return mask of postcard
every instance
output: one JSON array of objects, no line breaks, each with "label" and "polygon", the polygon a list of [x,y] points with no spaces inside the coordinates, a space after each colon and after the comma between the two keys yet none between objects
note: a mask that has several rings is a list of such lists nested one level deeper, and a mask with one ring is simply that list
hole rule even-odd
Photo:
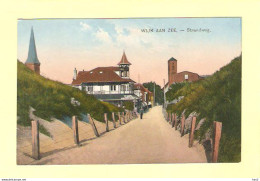
[{"label": "postcard", "polygon": [[238,17],[217,18],[212,17],[194,18],[173,18],[133,18],[103,19],[94,18],[86,19],[19,19],[17,23],[17,148],[16,160],[17,165],[58,165],[121,164],[162,164],[169,163],[173,164],[186,163],[239,163],[241,159],[241,111],[242,19]]}]

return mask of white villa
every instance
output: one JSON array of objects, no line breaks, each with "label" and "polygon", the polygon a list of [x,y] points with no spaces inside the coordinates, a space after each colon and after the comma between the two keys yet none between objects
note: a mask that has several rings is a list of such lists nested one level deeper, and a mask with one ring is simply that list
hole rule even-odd
[{"label": "white villa", "polygon": [[122,106],[123,101],[132,101],[137,104],[139,98],[134,94],[134,81],[130,79],[129,68],[131,64],[127,59],[125,52],[124,52],[121,60],[116,67],[110,66],[112,67],[98,67],[94,69],[87,71],[79,71],[78,73],[75,67],[74,72],[73,80],[71,84],[72,86],[80,89],[86,91],[87,94],[93,94],[97,98],[103,101],[109,102],[119,106]]}]

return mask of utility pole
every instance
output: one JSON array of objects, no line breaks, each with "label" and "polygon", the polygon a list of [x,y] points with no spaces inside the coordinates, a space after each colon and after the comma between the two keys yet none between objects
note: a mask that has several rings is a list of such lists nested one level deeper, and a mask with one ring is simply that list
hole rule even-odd
[{"label": "utility pole", "polygon": [[155,101],[155,81],[154,84],[154,107],[156,102]]}]

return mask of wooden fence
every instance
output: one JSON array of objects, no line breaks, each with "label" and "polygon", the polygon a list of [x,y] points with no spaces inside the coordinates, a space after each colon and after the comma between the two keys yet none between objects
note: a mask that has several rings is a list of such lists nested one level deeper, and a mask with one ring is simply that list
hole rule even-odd
[{"label": "wooden fence", "polygon": [[[220,140],[221,136],[222,124],[221,122],[214,121],[213,124],[213,131],[212,156],[212,162],[215,163],[218,161],[218,155]],[[172,113],[168,112],[168,113],[164,110],[163,109],[163,113],[166,120],[168,122],[172,125],[173,128],[174,126],[176,131],[178,126],[180,123],[180,128],[181,138],[184,134],[185,122],[185,117],[184,113],[180,118],[180,122],[178,122],[177,115],[176,113]],[[189,140],[188,147],[192,147],[193,146],[194,136],[196,124],[196,116],[193,116],[192,118],[189,135]]]},{"label": "wooden fence", "polygon": [[[119,126],[118,127],[121,125],[123,125],[122,120],[124,123],[125,124],[136,118],[137,118],[137,113],[136,113],[132,111],[128,111],[126,112],[118,112],[118,120],[116,121],[115,118],[115,114],[116,113],[112,112],[112,120],[108,120],[108,118],[107,113],[104,113],[104,120],[106,128],[106,132],[109,132],[110,130],[109,125],[109,121],[113,122],[113,127],[116,128],[116,122],[118,121],[119,122]],[[38,160],[41,158],[40,147],[39,126],[39,124],[38,120],[35,120],[31,121],[32,141],[32,158]],[[72,126],[74,142],[76,146],[80,146],[79,133],[78,119],[77,116],[73,116],[72,119]],[[94,120],[88,113],[88,119],[94,133],[96,137],[99,137],[100,135]]]}]

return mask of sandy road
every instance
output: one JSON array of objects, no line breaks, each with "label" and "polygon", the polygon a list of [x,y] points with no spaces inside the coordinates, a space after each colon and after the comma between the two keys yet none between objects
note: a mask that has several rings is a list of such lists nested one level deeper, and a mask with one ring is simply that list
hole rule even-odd
[{"label": "sandy road", "polygon": [[164,120],[161,107],[158,106],[151,109],[148,113],[144,114],[144,117],[141,121],[139,118],[132,121],[123,126],[104,134],[99,138],[83,142],[81,146],[57,152],[42,158],[41,160],[35,161],[31,164],[98,164],[137,163],[178,163],[207,162],[206,156],[202,146],[196,142],[194,143],[194,147],[188,149],[188,136],[180,137],[180,133],[173,128]]}]

